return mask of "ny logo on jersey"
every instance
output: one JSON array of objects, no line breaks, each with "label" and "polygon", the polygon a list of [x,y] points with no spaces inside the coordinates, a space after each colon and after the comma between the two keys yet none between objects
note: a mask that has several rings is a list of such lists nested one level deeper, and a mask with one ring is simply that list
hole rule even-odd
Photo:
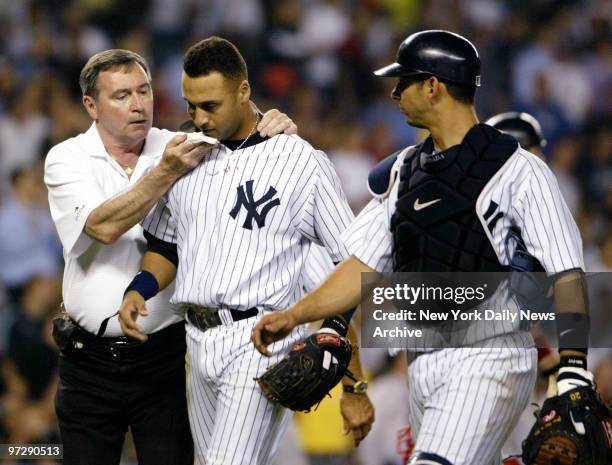
[{"label": "ny logo on jersey", "polygon": [[[251,231],[253,220],[255,220],[259,228],[264,227],[267,214],[275,207],[280,205],[280,199],[274,197],[277,192],[274,187],[270,186],[265,194],[259,200],[254,200],[253,187],[254,180],[250,180],[246,182],[246,188],[241,184],[237,189],[237,198],[236,203],[233,208],[229,213],[235,220],[243,205],[247,212],[247,216],[242,227]],[[257,208],[263,205],[260,213]]]}]

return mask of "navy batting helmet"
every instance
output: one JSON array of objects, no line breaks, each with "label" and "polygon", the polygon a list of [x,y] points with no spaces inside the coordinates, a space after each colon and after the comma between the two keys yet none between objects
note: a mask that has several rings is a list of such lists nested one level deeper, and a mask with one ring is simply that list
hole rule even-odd
[{"label": "navy batting helmet", "polygon": [[480,60],[477,50],[469,40],[457,34],[442,30],[427,30],[412,34],[405,39],[400,46],[394,63],[375,71],[376,76],[397,77],[421,74],[432,74],[443,81],[466,86],[480,86]]},{"label": "navy batting helmet", "polygon": [[521,146],[525,148],[536,147],[544,148],[547,142],[543,136],[541,127],[536,118],[529,114],[524,112],[507,112],[493,116],[485,123],[503,132],[510,134],[518,140]]}]

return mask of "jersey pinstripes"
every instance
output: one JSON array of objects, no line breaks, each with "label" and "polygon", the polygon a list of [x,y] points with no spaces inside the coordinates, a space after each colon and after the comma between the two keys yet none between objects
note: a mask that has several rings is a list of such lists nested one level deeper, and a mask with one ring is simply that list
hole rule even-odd
[{"label": "jersey pinstripes", "polygon": [[[147,230],[162,240],[178,242],[179,263],[176,290],[171,302],[190,302],[213,307],[247,308],[259,305],[271,310],[286,308],[301,296],[304,278],[302,272],[310,241],[324,245],[335,262],[347,257],[347,250],[339,238],[353,217],[331,162],[298,137],[282,135],[242,150],[236,155],[222,148],[215,149],[203,164],[174,185],[164,203],[160,203],[143,224]],[[249,216],[245,208],[240,209],[235,219],[229,214],[236,205],[238,190],[252,180],[253,200],[262,199],[271,187],[277,192],[271,199],[280,199],[280,205],[269,210],[262,229],[252,220],[252,230],[243,228]]]},{"label": "jersey pinstripes", "polygon": [[[190,367],[188,379],[188,402],[190,406],[190,419],[196,450],[196,465],[211,464],[270,464],[279,442],[281,435],[291,417],[291,413],[268,402],[260,393],[252,379],[262,373],[265,367],[277,362],[292,344],[304,336],[303,328],[299,328],[289,339],[278,342],[271,350],[276,354],[272,359],[263,358],[257,352],[249,350],[251,330],[256,321],[246,320],[227,326],[223,326],[204,333],[189,325],[187,329],[187,339]],[[304,271],[306,292],[313,290],[333,268],[333,262],[324,247],[313,244],[310,249]],[[251,454],[257,454],[257,459],[251,459]],[[277,431],[269,431],[270,426]]]},{"label": "jersey pinstripes", "polygon": [[263,373],[267,367],[276,363],[283,357],[288,348],[304,336],[304,327],[297,328],[287,339],[273,344],[270,348],[273,354],[271,358],[265,357],[250,348],[250,333],[261,316],[225,325],[203,332],[190,325],[187,326],[187,341],[189,357],[188,400],[191,429],[194,438],[196,465],[269,465],[292,413],[278,405],[267,400],[253,379]]},{"label": "jersey pinstripes", "polygon": [[317,288],[324,279],[328,275],[334,270],[334,264],[326,249],[316,244],[312,244],[307,258],[304,273],[304,289],[306,292],[310,292]]},{"label": "jersey pinstripes", "polygon": [[[409,367],[410,423],[417,438],[414,452],[428,452],[437,454],[456,465],[498,465],[501,447],[527,404],[535,380],[537,359],[531,335],[516,331],[507,322],[489,322],[485,325],[474,324],[470,329],[474,333],[463,342],[478,343],[478,347],[454,348],[422,352]],[[528,252],[538,259],[549,273],[584,267],[582,245],[577,227],[563,199],[554,176],[547,166],[533,155],[519,148],[483,189],[476,204],[476,211],[501,264],[508,265],[516,244],[506,244],[511,228],[518,228]],[[350,253],[377,271],[388,272],[393,268],[392,251],[393,241],[390,229],[390,220],[395,210],[398,186],[397,181],[385,200],[374,199],[368,204],[342,236]],[[505,301],[502,308],[509,307]]]},{"label": "jersey pinstripes", "polygon": [[[520,148],[485,187],[479,197],[476,208],[485,230],[501,263],[507,266],[510,258],[506,253],[506,241],[510,227],[518,227],[528,251],[541,262],[547,272],[554,273],[576,268],[584,268],[582,244],[577,226],[560,192],[556,179],[546,164],[528,152]],[[381,272],[392,271],[390,219],[394,211],[398,186],[397,181],[388,198],[383,200],[372,200],[343,234],[343,239],[347,245],[349,252],[371,267]],[[500,220],[496,222],[491,233],[489,229],[490,219],[501,213]],[[493,202],[498,206],[484,219]],[[514,247],[509,250],[511,256]]]},{"label": "jersey pinstripes", "polygon": [[[177,244],[179,259],[175,293],[170,301],[195,303],[207,307],[242,309],[257,307],[265,311],[287,308],[306,291],[317,285],[331,269],[332,261],[340,261],[349,255],[339,236],[353,218],[335,171],[326,156],[298,137],[282,135],[233,152],[223,146],[215,147],[201,165],[176,183],[165,198],[143,222],[144,228],[160,239]],[[188,406],[197,465],[269,465],[291,416],[290,412],[265,398],[254,379],[283,357],[289,347],[304,336],[304,327],[299,327],[286,339],[271,345],[272,357],[264,357],[255,350],[250,341],[251,330],[262,315],[235,322],[231,321],[225,309],[219,312],[224,324],[203,332],[187,323],[187,342],[189,359]]]},{"label": "jersey pinstripes", "polygon": [[[364,263],[373,269],[380,272],[390,272],[394,269],[391,255],[392,245],[392,237],[389,228],[389,222],[387,218],[387,213],[383,202],[377,199],[372,199],[363,209],[343,234],[342,237],[350,253],[358,258]],[[389,203],[394,207],[395,201]],[[390,194],[393,195],[396,189]]]},{"label": "jersey pinstripes", "polygon": [[[539,260],[548,273],[554,273],[576,268],[584,268],[582,243],[577,226],[560,192],[556,178],[545,163],[528,152],[520,148],[488,184],[479,197],[477,205],[481,218],[494,201],[499,206],[495,211],[502,214],[501,219],[493,228],[492,243],[501,263],[507,265],[510,261],[505,252],[505,241],[510,226],[517,226],[521,231],[521,235],[529,253]],[[485,221],[483,225],[485,232],[489,231]],[[490,218],[496,214],[491,213]]]},{"label": "jersey pinstripes", "polygon": [[491,339],[483,348],[449,349],[423,354],[409,367],[410,409],[410,423],[417,438],[415,446],[415,451],[432,451],[457,465],[477,464],[498,465],[501,445],[515,425],[520,414],[526,406],[535,381],[537,358],[537,352],[534,348],[527,349],[532,341],[527,334],[515,334]]}]

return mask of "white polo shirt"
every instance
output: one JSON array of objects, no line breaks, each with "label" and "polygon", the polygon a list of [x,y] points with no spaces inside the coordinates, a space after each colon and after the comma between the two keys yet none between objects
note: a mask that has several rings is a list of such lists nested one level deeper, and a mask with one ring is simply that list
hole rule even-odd
[{"label": "white polo shirt", "polygon": [[[48,189],[51,213],[64,249],[65,266],[63,284],[63,298],[67,313],[82,327],[95,334],[104,319],[116,313],[120,307],[124,291],[139,269],[141,259],[146,247],[142,226],[136,225],[111,245],[104,245],[90,237],[83,231],[87,218],[92,211],[106,200],[130,188],[149,172],[160,160],[166,144],[176,133],[155,128],[150,130],[134,171],[130,179],[119,164],[107,153],[94,122],[88,131],[55,146],[49,151],[45,163],[45,183]],[[138,318],[140,323],[148,334],[157,331],[182,320],[168,302],[175,289],[173,284],[146,303],[150,316]],[[110,319],[105,335],[111,337],[123,335],[116,316]]]}]

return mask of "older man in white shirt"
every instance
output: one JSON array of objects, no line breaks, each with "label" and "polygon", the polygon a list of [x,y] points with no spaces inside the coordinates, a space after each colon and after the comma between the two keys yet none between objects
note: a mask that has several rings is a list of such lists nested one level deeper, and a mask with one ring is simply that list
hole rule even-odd
[{"label": "older man in white shirt", "polygon": [[[50,150],[45,163],[45,182],[48,188],[51,212],[64,249],[65,266],[63,292],[66,314],[64,319],[55,321],[54,335],[61,349],[60,376],[56,407],[64,449],[64,465],[118,465],[126,430],[131,429],[140,465],[192,464],[193,450],[185,399],[185,332],[183,316],[173,311],[167,301],[173,290],[167,289],[149,302],[150,316],[143,323],[149,341],[141,343],[123,337],[116,315],[121,303],[123,291],[136,272],[146,244],[140,222],[152,207],[177,179],[199,164],[210,148],[208,144],[195,144],[185,135],[152,128],[153,100],[150,72],[143,57],[125,50],[109,50],[92,56],[80,74],[83,103],[94,122],[88,131],[57,145]],[[293,123],[276,110],[268,113],[258,128],[263,133],[295,130]]]}]

